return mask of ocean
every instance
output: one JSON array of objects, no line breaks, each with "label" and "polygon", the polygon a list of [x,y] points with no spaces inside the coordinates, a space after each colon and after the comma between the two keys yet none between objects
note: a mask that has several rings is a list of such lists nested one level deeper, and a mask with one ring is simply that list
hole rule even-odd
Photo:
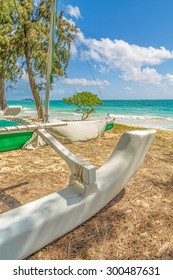
[{"label": "ocean", "polygon": [[[160,129],[173,130],[173,99],[169,100],[103,100],[104,105],[97,107],[95,113],[91,115],[90,119],[106,118],[107,113],[114,114],[116,119],[115,123],[131,125],[135,126],[139,126],[147,128],[153,128]],[[80,120],[80,115],[74,111],[76,110],[75,106],[69,105],[61,100],[50,100],[50,116],[58,120]],[[22,100],[18,101],[7,101],[8,105],[22,105],[23,109],[22,115],[36,117],[37,115],[35,104],[32,100]]]}]

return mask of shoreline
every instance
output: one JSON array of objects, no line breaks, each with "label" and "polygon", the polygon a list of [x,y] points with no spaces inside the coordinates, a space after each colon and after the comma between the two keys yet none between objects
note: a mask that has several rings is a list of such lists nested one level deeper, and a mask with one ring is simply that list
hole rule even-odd
[{"label": "shoreline", "polygon": [[[156,137],[146,158],[137,172],[127,185],[123,191],[96,215],[79,227],[40,250],[26,259],[124,259],[172,259],[171,253],[173,249],[172,236],[173,227],[172,225],[173,207],[172,203],[173,199],[173,181],[172,177],[173,171],[173,131],[167,130],[157,130]],[[63,188],[68,184],[69,172],[68,167],[49,145],[35,150],[19,150],[4,152],[1,153],[1,169],[0,212],[4,212],[49,194]],[[85,142],[76,143],[65,145],[69,150],[85,160],[89,161],[98,168],[108,158],[118,141],[120,136],[124,131],[145,128],[121,125],[117,124],[112,130],[106,132],[102,138]]]},{"label": "shoreline", "polygon": [[[141,126],[141,124],[146,127],[150,127],[158,129],[173,129],[173,112],[171,109],[173,105],[173,99],[169,100],[159,99],[161,100],[102,100],[106,103],[102,106],[96,107],[95,113],[91,117],[91,119],[100,118],[105,118],[108,112],[116,116],[116,122],[124,124]],[[54,118],[72,120],[80,119],[79,115],[76,112],[76,106],[70,106],[61,100],[50,100],[50,116]],[[36,118],[36,111],[33,106],[35,104],[31,101],[9,101],[9,105],[15,105],[17,104],[23,106],[25,115],[31,115]]]}]

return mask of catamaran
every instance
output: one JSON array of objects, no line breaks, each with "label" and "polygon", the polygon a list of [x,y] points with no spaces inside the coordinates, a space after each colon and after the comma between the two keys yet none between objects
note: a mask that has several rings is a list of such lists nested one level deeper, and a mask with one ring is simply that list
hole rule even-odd
[{"label": "catamaran", "polygon": [[[66,162],[71,171],[68,185],[64,189],[34,201],[1,214],[0,215],[0,260],[14,260],[23,259],[37,251],[56,239],[77,227],[95,214],[114,198],[125,186],[130,179],[135,173],[144,159],[148,151],[155,136],[156,130],[143,130],[131,131],[123,133],[117,145],[108,160],[96,171],[96,167],[73,154],[66,148],[52,135],[47,131],[53,126],[69,127],[67,122],[52,123],[46,122],[42,124],[32,124],[0,128],[0,135],[12,133],[20,133],[28,131],[34,131],[38,135],[60,155]],[[57,2],[53,0],[53,6]]]},{"label": "catamaran", "polygon": [[[49,128],[47,128],[50,133],[63,144],[67,143],[71,143],[79,141],[86,141],[90,140],[95,139],[102,136],[105,132],[105,130],[112,128],[115,119],[113,115],[109,115],[104,119],[93,120],[79,121],[67,121],[65,126],[52,126]],[[50,29],[48,49],[47,62],[47,67],[46,90],[45,111],[44,122],[49,123],[54,123],[58,120],[51,119],[49,116],[50,86],[51,87],[53,63],[53,56],[54,52],[53,48],[54,40],[54,33],[57,14],[56,12],[57,0],[52,0],[52,6],[50,24]],[[5,135],[1,136],[0,141],[0,151],[4,151],[21,148],[35,148],[39,141],[36,141],[39,135],[35,134],[26,132],[22,135],[14,134]],[[19,126],[24,122],[21,118],[16,121],[11,122],[11,125],[11,126],[15,125]],[[7,120],[6,126],[10,124]],[[25,124],[29,124],[28,123],[25,119]]]},{"label": "catamaran", "polygon": [[[4,213],[0,215],[0,260],[23,259],[75,228],[94,215],[101,209],[111,200],[124,188],[126,184],[135,173],[144,159],[155,136],[155,131],[151,130],[142,130],[123,133],[117,145],[112,154],[105,163],[98,170],[91,164],[79,158],[67,149],[49,133],[44,129],[44,123],[41,128],[35,127],[38,133],[44,140],[48,144],[65,160],[71,171],[68,186],[59,192],[55,192],[49,195]],[[5,127],[0,132],[5,134]],[[28,129],[22,126],[22,131]],[[16,128],[14,126],[13,134]]]}]

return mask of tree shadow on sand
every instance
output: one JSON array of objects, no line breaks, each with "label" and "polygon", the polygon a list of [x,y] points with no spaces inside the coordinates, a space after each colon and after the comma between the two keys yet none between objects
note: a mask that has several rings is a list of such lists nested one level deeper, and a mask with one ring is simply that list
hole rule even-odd
[{"label": "tree shadow on sand", "polygon": [[11,195],[7,194],[6,191],[13,190],[20,187],[26,186],[26,185],[30,183],[26,182],[22,182],[24,183],[19,183],[15,185],[9,187],[3,188],[5,189],[1,188],[0,189],[0,198],[3,202],[5,204],[8,206],[9,210],[13,209],[17,207],[21,206],[21,203],[15,198]]}]

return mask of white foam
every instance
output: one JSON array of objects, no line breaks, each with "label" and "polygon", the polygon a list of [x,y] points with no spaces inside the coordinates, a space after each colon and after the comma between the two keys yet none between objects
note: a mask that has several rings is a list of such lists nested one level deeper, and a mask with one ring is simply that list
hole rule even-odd
[{"label": "white foam", "polygon": [[[148,115],[135,115],[115,114],[115,123],[141,127],[157,129],[168,129],[173,130],[173,118],[169,117],[156,116]],[[50,112],[50,117],[59,120],[63,119],[64,120],[81,120],[81,114],[75,112],[59,111],[55,109],[51,109]],[[37,113],[36,109],[26,108],[25,107],[23,111],[24,115],[30,115],[34,117],[38,114]],[[106,117],[106,114],[98,114],[98,112],[95,114],[91,114],[88,120],[103,119]]]}]

